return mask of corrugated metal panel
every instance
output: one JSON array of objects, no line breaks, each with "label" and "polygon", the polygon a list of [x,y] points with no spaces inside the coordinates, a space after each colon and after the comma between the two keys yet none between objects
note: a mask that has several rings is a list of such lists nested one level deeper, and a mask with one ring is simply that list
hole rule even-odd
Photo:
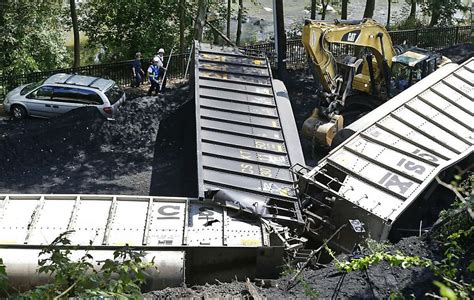
[{"label": "corrugated metal panel", "polygon": [[93,246],[122,246],[126,244],[131,246],[160,247],[207,246],[221,247],[226,246],[251,247],[269,246],[265,241],[268,237],[268,233],[261,224],[253,219],[240,219],[233,216],[233,212],[229,213],[227,208],[207,202],[182,198],[149,197],[135,196],[68,195],[67,195],[0,195],[0,245],[45,245],[50,243],[60,234],[69,230],[75,230],[70,236],[73,245],[89,246],[91,240]]},{"label": "corrugated metal panel", "polygon": [[[298,200],[294,185],[295,179],[290,171],[290,166],[303,161],[292,161],[291,151],[302,153],[301,145],[287,145],[280,114],[268,63],[264,58],[243,55],[232,48],[213,47],[199,43],[196,49],[196,111],[199,184],[199,197],[204,198],[211,198],[209,191],[230,190],[246,193],[265,202],[271,198],[287,200],[297,204]],[[293,123],[294,117],[290,114]],[[295,129],[294,136],[298,134]]]},{"label": "corrugated metal panel", "polygon": [[[270,233],[257,217],[242,217],[241,213],[213,203],[196,199],[165,197],[95,195],[0,195],[0,256],[8,269],[9,281],[14,289],[25,290],[48,281],[51,277],[37,273],[39,253],[44,246],[49,244],[63,232],[72,231],[69,237],[71,241],[71,259],[78,259],[84,256],[85,252],[92,255],[96,262],[113,258],[113,252],[127,244],[135,250],[143,251],[145,261],[153,261],[158,270],[147,270],[147,289],[152,290],[186,284],[202,284],[217,279],[224,281],[231,281],[238,277],[241,281],[248,277],[260,277],[269,272],[274,276],[278,276],[278,266],[282,265],[283,251],[281,243],[270,237]],[[232,265],[232,272],[226,271]]]},{"label": "corrugated metal panel", "polygon": [[[440,70],[361,119],[356,125],[358,132],[333,151],[313,170],[305,176],[306,180],[315,180],[317,174],[323,173],[331,178],[330,166],[344,173],[340,188],[334,190],[340,197],[365,210],[376,217],[389,223],[398,218],[401,214],[421,193],[440,171],[471,154],[474,150],[474,134],[473,130],[474,118],[474,58],[462,65],[445,74],[450,69]],[[417,91],[414,95],[412,91]]]}]

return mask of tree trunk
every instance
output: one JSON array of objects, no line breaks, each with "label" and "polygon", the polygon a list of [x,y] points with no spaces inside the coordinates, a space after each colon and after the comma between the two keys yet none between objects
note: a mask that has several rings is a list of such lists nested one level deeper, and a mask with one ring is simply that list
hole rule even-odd
[{"label": "tree trunk", "polygon": [[203,30],[205,23],[207,10],[208,0],[199,0],[198,5],[198,12],[194,25],[194,39],[200,41],[202,40]]},{"label": "tree trunk", "polygon": [[231,0],[227,0],[227,28],[226,26],[227,32],[226,31],[227,38],[231,39],[230,38],[230,34],[231,18]]},{"label": "tree trunk", "polygon": [[342,20],[346,20],[347,18],[347,12],[348,4],[348,0],[342,0],[341,14],[341,18]]},{"label": "tree trunk", "polygon": [[326,1],[328,2],[326,2],[323,0],[321,0],[322,7],[321,20],[325,20],[326,13],[328,4],[329,4],[329,0]]},{"label": "tree trunk", "polygon": [[429,27],[433,27],[437,25],[440,17],[440,13],[439,9],[433,9],[431,16],[430,23],[429,22]]},{"label": "tree trunk", "polygon": [[408,18],[414,19],[416,14],[416,0],[411,0],[411,6],[410,13]]},{"label": "tree trunk", "polygon": [[388,31],[390,24],[391,8],[391,1],[393,0],[387,0],[388,2],[387,16],[387,20],[386,27]]},{"label": "tree trunk", "polygon": [[78,23],[77,17],[75,0],[70,0],[70,11],[73,29],[74,43],[74,60],[73,67],[76,68],[80,66],[80,41]]},{"label": "tree trunk", "polygon": [[237,23],[238,21],[237,27],[236,38],[236,42],[237,46],[240,46],[241,34],[242,23],[243,7],[243,0],[239,0],[238,17]]},{"label": "tree trunk", "polygon": [[179,13],[180,31],[179,44],[180,50],[180,54],[183,54],[185,51],[185,39],[184,35],[185,31],[185,0],[180,0],[179,5]]},{"label": "tree trunk", "polygon": [[373,16],[375,4],[375,0],[367,0],[363,16],[365,18],[372,18]]},{"label": "tree trunk", "polygon": [[311,0],[311,17],[309,17],[313,20],[317,19],[316,18],[316,4],[317,0]]},{"label": "tree trunk", "polygon": [[277,62],[278,76],[281,81],[286,81],[287,77],[286,62],[287,54],[287,50],[286,35],[284,21],[284,13],[283,0],[273,0],[274,18],[275,43],[275,47],[277,51]]}]

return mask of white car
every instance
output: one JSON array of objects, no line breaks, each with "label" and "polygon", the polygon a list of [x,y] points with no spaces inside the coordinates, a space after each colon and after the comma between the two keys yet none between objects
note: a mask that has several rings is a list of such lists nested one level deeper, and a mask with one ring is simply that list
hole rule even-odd
[{"label": "white car", "polygon": [[60,73],[62,74],[56,74],[42,81],[25,85],[18,87],[7,94],[4,101],[4,107],[6,112],[11,114],[16,119],[20,119],[30,116],[50,118],[63,114],[73,109],[85,106],[95,106],[106,118],[112,118],[120,105],[126,98],[125,94],[121,88],[112,80],[88,76]]}]

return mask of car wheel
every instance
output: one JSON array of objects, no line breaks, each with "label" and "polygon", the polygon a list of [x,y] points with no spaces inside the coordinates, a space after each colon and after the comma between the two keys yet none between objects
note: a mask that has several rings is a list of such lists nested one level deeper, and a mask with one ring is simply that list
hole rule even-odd
[{"label": "car wheel", "polygon": [[26,118],[27,114],[26,110],[23,106],[19,105],[14,105],[11,109],[13,118],[16,119],[22,119]]}]

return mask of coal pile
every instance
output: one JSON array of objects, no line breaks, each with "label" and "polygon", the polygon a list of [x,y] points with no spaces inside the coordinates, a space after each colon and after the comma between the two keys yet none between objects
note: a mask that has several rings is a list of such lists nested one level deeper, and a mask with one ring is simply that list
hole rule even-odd
[{"label": "coal pile", "polygon": [[[367,271],[355,271],[348,274],[337,269],[333,263],[329,264],[325,268],[315,269],[307,268],[301,274],[298,280],[294,282],[290,280],[293,274],[279,278],[264,286],[260,286],[258,279],[254,284],[259,297],[269,299],[309,299],[314,297],[320,299],[389,299],[391,295],[398,292],[404,295],[413,295],[417,298],[424,298],[426,292],[433,292],[436,287],[432,284],[433,278],[433,273],[427,269],[420,267],[405,268],[392,266],[383,261],[376,265],[369,267]],[[249,297],[248,287],[242,282],[235,281],[228,283],[221,283],[217,282],[201,286],[169,288],[148,293],[145,297],[170,298],[220,298]],[[407,255],[414,255],[427,258],[434,258],[433,247],[429,242],[416,237],[411,237],[402,240],[388,249],[392,253],[399,251]],[[340,255],[339,260],[347,259],[346,255]]]},{"label": "coal pile", "polygon": [[114,121],[106,120],[95,107],[85,107],[74,110],[66,114],[50,120],[43,120],[30,118],[22,121],[2,121],[0,125],[0,193],[65,193],[124,194],[149,195],[155,142],[161,120],[174,112],[183,103],[187,100],[187,88],[172,90],[163,97],[139,97],[127,100],[121,108]]},{"label": "coal pile", "polygon": [[456,63],[461,64],[469,59],[469,58],[474,57],[474,45],[471,43],[465,43],[467,44],[462,44],[449,47],[439,50],[438,52],[452,60],[452,61]]}]

